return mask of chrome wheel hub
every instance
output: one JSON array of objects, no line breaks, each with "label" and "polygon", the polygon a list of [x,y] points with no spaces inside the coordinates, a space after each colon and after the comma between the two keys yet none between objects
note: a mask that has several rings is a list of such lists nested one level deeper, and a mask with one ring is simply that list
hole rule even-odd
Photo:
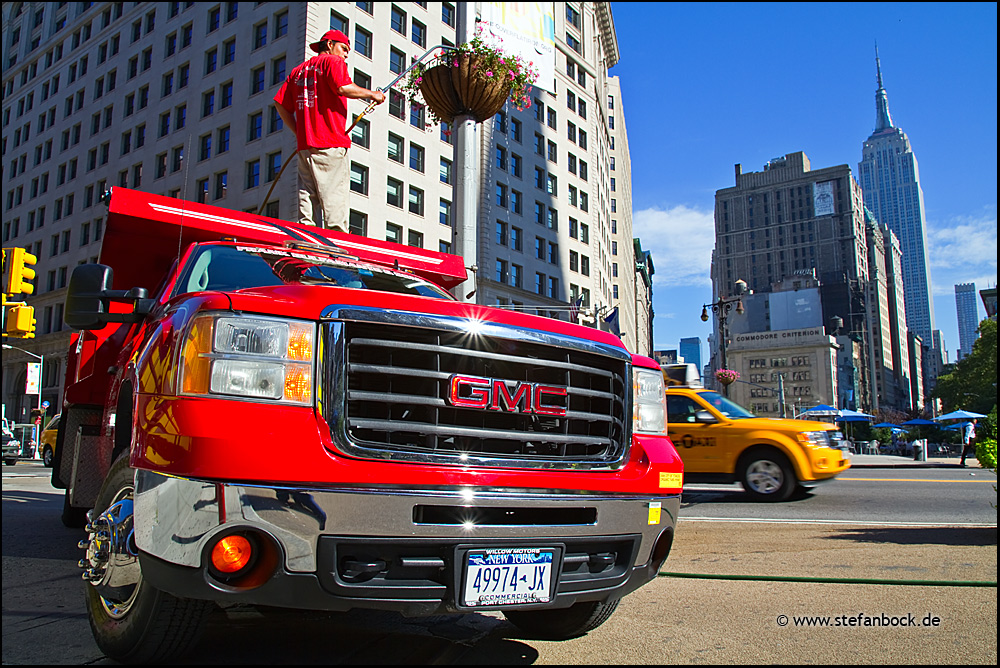
[{"label": "chrome wheel hub", "polygon": [[747,482],[754,491],[761,494],[771,494],[777,492],[781,487],[784,481],[783,473],[780,466],[771,461],[761,460],[752,463],[748,468],[746,477]]},{"label": "chrome wheel hub", "polygon": [[114,618],[126,615],[137,595],[141,579],[141,574],[134,534],[132,488],[122,489],[109,508],[94,519],[92,510],[88,514],[87,539],[80,541],[79,547],[86,550],[86,556],[77,564],[84,569],[82,578],[96,588],[107,613]]}]

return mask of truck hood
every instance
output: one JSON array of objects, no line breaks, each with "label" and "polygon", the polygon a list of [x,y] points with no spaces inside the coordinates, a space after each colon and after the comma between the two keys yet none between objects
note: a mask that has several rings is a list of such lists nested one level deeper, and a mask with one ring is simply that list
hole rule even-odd
[{"label": "truck hood", "polygon": [[361,259],[388,267],[396,266],[449,289],[467,280],[467,273],[461,257],[370,238],[362,239],[353,235],[212,206],[116,187],[104,199],[109,208],[99,263],[111,266],[114,272],[114,289],[127,290],[133,287],[143,287],[152,290],[161,283],[172,266],[191,243],[229,239],[280,245],[288,241],[338,248]]},{"label": "truck hood", "polygon": [[[336,317],[338,309],[353,307],[408,312],[460,318],[486,323],[493,323],[519,327],[587,340],[597,344],[624,349],[621,340],[612,334],[580,325],[545,317],[485,306],[443,299],[323,285],[288,285],[250,288],[223,294],[209,292],[196,294],[203,300],[200,310],[231,309],[248,313],[261,313],[275,316],[313,320]],[[191,298],[190,294],[179,299]]]}]

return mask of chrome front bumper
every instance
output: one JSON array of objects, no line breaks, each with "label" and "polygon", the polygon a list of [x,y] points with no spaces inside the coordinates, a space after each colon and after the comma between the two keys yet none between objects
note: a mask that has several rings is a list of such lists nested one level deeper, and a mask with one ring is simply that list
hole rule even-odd
[{"label": "chrome front bumper", "polygon": [[[605,496],[525,490],[499,492],[474,489],[316,489],[250,486],[177,478],[140,470],[135,478],[135,538],[143,560],[143,575],[159,588],[183,596],[321,609],[368,607],[396,609],[409,614],[431,614],[454,609],[461,550],[475,547],[558,545],[564,560],[556,608],[579,599],[619,597],[652,579],[670,548],[680,503],[680,497]],[[260,531],[275,540],[282,558],[274,578],[256,592],[236,591],[212,581],[207,572],[206,555],[215,536],[244,528]],[[364,555],[393,564],[417,564],[405,588],[389,578],[354,582],[338,572],[347,555]],[[294,581],[312,594],[293,597],[276,592],[280,582]]]}]

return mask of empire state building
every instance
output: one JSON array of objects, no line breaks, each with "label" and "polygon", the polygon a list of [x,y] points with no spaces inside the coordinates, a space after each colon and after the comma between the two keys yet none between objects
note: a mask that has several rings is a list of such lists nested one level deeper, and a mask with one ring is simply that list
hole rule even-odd
[{"label": "empire state building", "polygon": [[887,95],[883,85],[878,52],[876,47],[877,90],[876,95],[876,122],[874,131],[864,143],[862,161],[858,164],[859,178],[865,206],[873,212],[878,221],[887,225],[895,234],[901,243],[904,296],[907,328],[921,337],[925,345],[933,345],[934,317],[927,250],[924,204],[917,162],[906,133],[894,126],[888,107]]}]

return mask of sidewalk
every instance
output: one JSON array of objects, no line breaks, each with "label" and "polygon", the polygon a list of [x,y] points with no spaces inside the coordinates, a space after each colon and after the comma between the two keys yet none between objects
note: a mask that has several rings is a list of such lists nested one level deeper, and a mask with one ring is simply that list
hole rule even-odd
[{"label": "sidewalk", "polygon": [[[931,457],[924,461],[916,461],[911,457],[887,455],[877,455],[851,454],[851,468],[858,468],[960,468],[961,457]],[[970,469],[980,469],[979,463],[974,456],[966,457],[966,467]]]}]

